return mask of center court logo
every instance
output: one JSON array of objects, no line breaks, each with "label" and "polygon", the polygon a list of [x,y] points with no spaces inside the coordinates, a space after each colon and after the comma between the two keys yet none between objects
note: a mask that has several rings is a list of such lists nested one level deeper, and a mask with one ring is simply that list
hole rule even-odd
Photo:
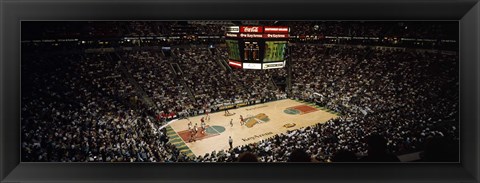
[{"label": "center court logo", "polygon": [[261,113],[254,116],[245,118],[245,126],[249,128],[251,128],[255,125],[260,123],[264,123],[269,121],[270,120],[268,116],[264,113]]}]

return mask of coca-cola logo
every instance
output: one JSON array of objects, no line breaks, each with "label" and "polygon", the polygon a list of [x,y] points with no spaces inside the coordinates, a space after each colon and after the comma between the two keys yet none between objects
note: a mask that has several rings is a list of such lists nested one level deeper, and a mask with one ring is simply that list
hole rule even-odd
[{"label": "coca-cola logo", "polygon": [[250,26],[252,27],[244,26],[246,27],[242,27],[242,32],[251,32],[255,33],[262,32],[264,31],[259,28],[261,27],[255,26]]},{"label": "coca-cola logo", "polygon": [[244,32],[258,32],[258,27],[245,27],[244,30]]}]

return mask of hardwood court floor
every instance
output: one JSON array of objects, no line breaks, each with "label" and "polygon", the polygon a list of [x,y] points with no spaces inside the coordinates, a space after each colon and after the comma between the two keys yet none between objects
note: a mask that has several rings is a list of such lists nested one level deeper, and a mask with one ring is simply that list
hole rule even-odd
[{"label": "hardwood court floor", "polygon": [[[170,134],[182,138],[176,138],[176,143],[181,143],[184,148],[189,150],[190,155],[202,156],[215,150],[229,149],[228,137],[232,137],[234,147],[260,141],[281,133],[285,133],[289,130],[293,130],[314,125],[318,123],[324,123],[330,119],[338,117],[338,115],[313,105],[289,99],[282,100],[234,109],[228,110],[236,115],[225,116],[223,111],[209,114],[211,120],[206,122],[207,125],[205,134],[198,134],[198,140],[191,142],[187,140],[189,136],[188,125],[189,119],[194,125],[196,122],[200,130],[200,119],[206,115],[195,116],[188,119],[182,119],[174,122],[169,125],[172,130]],[[250,128],[245,125],[240,126],[240,114],[250,124],[255,124]],[[296,126],[288,128],[283,127],[288,123],[294,123]],[[233,119],[233,127],[230,126],[230,119]]]}]

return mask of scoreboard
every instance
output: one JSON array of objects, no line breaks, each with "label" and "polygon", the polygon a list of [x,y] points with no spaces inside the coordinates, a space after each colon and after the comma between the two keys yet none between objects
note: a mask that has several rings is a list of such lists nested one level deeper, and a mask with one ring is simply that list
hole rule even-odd
[{"label": "scoreboard", "polygon": [[249,69],[264,69],[283,68],[285,65],[285,56],[287,48],[289,36],[290,28],[285,26],[231,26],[226,28],[226,43],[228,51],[228,62],[230,66],[238,68]]}]

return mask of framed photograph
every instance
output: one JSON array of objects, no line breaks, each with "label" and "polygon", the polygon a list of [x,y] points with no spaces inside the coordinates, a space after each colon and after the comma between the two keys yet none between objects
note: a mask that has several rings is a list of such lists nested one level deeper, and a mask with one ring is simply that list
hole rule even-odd
[{"label": "framed photograph", "polygon": [[478,62],[480,4],[476,1],[449,2],[401,1],[384,2],[270,1],[255,2],[203,1],[168,2],[164,1],[57,1],[3,1],[1,5],[1,112],[0,177],[2,182],[220,182],[332,182],[384,181],[399,182],[479,182],[478,141]]}]

